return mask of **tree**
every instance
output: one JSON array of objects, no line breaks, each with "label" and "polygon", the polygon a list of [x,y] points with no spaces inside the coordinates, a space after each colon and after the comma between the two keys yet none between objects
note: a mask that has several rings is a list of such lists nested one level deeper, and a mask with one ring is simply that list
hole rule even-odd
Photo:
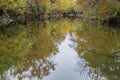
[{"label": "tree", "polygon": [[120,16],[120,2],[116,0],[100,0],[98,4],[97,5],[97,18],[101,21],[107,21],[113,18],[118,18],[116,17]]},{"label": "tree", "polygon": [[4,13],[8,15],[17,14],[21,13],[19,14],[24,13],[25,9],[26,3],[24,0],[0,0],[0,9],[3,10]]}]

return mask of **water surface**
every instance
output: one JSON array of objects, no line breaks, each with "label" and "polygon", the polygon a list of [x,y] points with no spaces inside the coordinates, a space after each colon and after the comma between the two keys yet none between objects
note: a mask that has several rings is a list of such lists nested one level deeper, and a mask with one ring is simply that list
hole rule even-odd
[{"label": "water surface", "polygon": [[120,28],[113,26],[94,24],[96,23],[82,22],[77,19],[72,20],[68,19],[64,19],[56,20],[52,19],[54,20],[36,21],[27,22],[23,24],[11,24],[7,26],[2,27],[0,30],[1,30],[0,35],[0,80],[119,80],[120,78]]}]

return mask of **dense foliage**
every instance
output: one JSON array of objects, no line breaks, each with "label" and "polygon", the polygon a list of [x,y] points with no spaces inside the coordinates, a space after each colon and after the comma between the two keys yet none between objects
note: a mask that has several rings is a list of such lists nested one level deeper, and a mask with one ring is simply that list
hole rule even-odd
[{"label": "dense foliage", "polygon": [[79,14],[79,16],[81,11],[83,13],[83,17],[86,19],[98,19],[100,22],[112,20],[120,21],[119,18],[120,20],[120,1],[118,0],[0,0],[0,15],[15,16],[19,14],[41,14],[39,15],[48,14],[56,14],[71,13],[75,12]]},{"label": "dense foliage", "polygon": [[7,15],[11,16],[12,15],[13,16],[19,13],[24,13],[25,11],[26,4],[25,0],[0,0],[0,13],[1,11],[0,15],[4,14]]},{"label": "dense foliage", "polygon": [[106,20],[104,21],[109,20],[113,20],[115,18],[119,17],[118,21],[120,18],[120,1],[116,0],[107,0],[103,1],[105,0],[101,0],[98,2],[100,3],[96,5],[98,5],[97,8],[97,16],[99,20],[103,21]]},{"label": "dense foliage", "polygon": [[120,16],[120,1],[116,0],[77,0],[77,3],[80,8],[84,13],[84,14],[88,19],[88,17],[92,17],[95,16],[98,20],[103,21],[105,21],[116,18]]}]

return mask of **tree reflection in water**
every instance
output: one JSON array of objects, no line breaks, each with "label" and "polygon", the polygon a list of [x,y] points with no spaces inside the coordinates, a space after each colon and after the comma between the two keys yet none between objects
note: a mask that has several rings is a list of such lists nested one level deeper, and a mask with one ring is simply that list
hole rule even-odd
[{"label": "tree reflection in water", "polygon": [[[119,29],[105,26],[101,25],[98,25],[86,22],[81,22],[77,19],[73,20],[68,19],[64,18],[66,19],[56,20],[52,19],[54,20],[37,21],[29,22],[24,25],[19,24],[13,25],[7,25],[10,27],[5,28],[3,34],[1,31],[0,36],[0,69],[1,67],[0,72],[1,76],[0,79],[4,80],[8,79],[13,80],[15,79],[20,80],[41,80],[50,79],[54,77],[61,80],[65,78],[69,78],[69,80],[73,79],[77,80],[81,79],[96,80],[118,80],[120,75],[120,36]],[[62,66],[64,67],[62,68],[58,68]],[[57,77],[55,76],[53,75],[57,75]]]},{"label": "tree reflection in water", "polygon": [[77,44],[78,42],[77,50],[80,56],[84,58],[88,63],[91,67],[95,68],[95,73],[98,74],[98,68],[102,73],[101,75],[105,76],[109,79],[107,80],[116,80],[120,79],[120,36],[119,29],[114,28],[105,26],[97,25],[96,26],[89,23],[82,23],[82,25],[78,31],[77,32],[78,37]]}]

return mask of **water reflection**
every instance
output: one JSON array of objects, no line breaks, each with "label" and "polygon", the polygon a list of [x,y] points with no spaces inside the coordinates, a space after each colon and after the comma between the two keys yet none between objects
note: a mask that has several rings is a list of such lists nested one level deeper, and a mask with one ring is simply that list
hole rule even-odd
[{"label": "water reflection", "polygon": [[97,25],[97,27],[88,23],[82,23],[82,27],[81,25],[79,32],[78,30],[77,33],[78,37],[79,37],[77,41],[78,45],[77,48],[79,55],[83,57],[89,64],[91,67],[101,69],[99,70],[103,73],[101,74],[105,76],[109,79],[107,80],[119,80],[120,78],[120,34],[118,30],[114,28],[105,26]]},{"label": "water reflection", "polygon": [[67,19],[62,19],[60,20],[53,20],[39,21],[29,22],[24,25],[20,24],[13,25],[9,25],[9,27],[5,27],[4,32],[0,33],[0,65],[0,75],[1,73],[0,79],[3,80],[57,80],[119,80],[120,76],[120,36],[119,29],[100,25],[98,25],[86,22],[81,22],[77,19],[73,20]]},{"label": "water reflection", "polygon": [[94,78],[99,79],[105,79],[105,77],[104,76],[100,76],[101,74],[99,70],[98,69],[99,73],[97,74],[97,78],[96,78],[96,74],[92,72],[94,69],[88,66],[86,61],[78,55],[75,49],[77,45],[73,40],[72,42],[73,36],[74,38],[76,37],[69,34],[69,32],[66,36],[65,40],[63,42],[62,41],[60,45],[58,45],[58,51],[57,55],[54,56],[54,58],[52,58],[53,62],[57,65],[55,65],[55,70],[52,70],[50,75],[47,76],[42,79],[45,80],[50,80],[48,79],[53,80],[91,80],[96,79]]}]

